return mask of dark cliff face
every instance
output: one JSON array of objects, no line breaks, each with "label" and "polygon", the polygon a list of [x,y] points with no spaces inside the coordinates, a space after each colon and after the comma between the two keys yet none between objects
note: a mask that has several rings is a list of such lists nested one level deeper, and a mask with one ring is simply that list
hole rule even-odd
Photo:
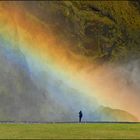
[{"label": "dark cliff face", "polygon": [[140,7],[139,2],[135,1],[100,1],[102,2],[94,1],[52,1],[54,2],[48,1],[40,2],[32,2],[24,3],[25,8],[40,19],[45,23],[50,24],[50,25],[56,34],[59,34],[59,39],[68,41],[72,44],[70,48],[72,51],[78,54],[83,55],[94,61],[105,61],[120,62],[129,60],[139,58],[140,30]]}]

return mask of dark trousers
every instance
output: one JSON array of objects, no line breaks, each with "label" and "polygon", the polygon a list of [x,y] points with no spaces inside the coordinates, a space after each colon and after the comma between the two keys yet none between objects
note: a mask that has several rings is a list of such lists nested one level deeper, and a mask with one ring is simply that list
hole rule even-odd
[{"label": "dark trousers", "polygon": [[79,117],[79,122],[81,122],[82,117]]}]

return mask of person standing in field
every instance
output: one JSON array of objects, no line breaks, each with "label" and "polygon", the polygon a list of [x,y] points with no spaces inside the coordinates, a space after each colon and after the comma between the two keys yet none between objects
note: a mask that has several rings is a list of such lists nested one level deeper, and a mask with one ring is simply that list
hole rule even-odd
[{"label": "person standing in field", "polygon": [[83,115],[82,111],[80,109],[79,116],[79,124],[81,122]]}]

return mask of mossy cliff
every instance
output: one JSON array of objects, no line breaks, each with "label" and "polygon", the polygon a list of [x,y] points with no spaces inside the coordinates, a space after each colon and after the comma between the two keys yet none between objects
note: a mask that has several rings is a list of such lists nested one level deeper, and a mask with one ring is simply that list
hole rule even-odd
[{"label": "mossy cliff", "polygon": [[27,9],[32,13],[40,18],[44,22],[50,23],[53,28],[51,29],[57,30],[61,39],[65,39],[70,42],[74,44],[70,49],[76,53],[87,56],[94,61],[102,61],[119,62],[126,61],[133,58],[135,59],[140,57],[140,46],[139,48],[140,42],[140,3],[137,1],[42,1],[36,2],[25,3]]}]

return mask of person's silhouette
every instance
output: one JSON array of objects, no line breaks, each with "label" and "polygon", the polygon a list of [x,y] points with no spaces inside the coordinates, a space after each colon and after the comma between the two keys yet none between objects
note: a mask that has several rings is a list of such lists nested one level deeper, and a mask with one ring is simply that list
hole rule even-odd
[{"label": "person's silhouette", "polygon": [[79,121],[80,123],[83,116],[83,114],[81,110],[80,109],[79,116]]}]

